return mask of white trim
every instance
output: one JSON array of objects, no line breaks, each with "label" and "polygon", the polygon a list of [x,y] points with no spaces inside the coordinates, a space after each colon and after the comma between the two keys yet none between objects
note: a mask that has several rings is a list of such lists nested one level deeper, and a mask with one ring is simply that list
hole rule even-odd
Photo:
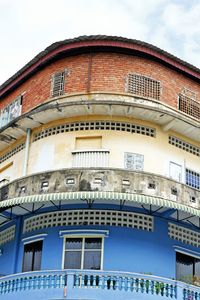
[{"label": "white trim", "polygon": [[[101,259],[100,263],[101,263],[99,272],[103,270],[103,266],[104,250],[104,241],[105,235],[101,235],[97,234],[93,235],[94,234],[88,235],[81,235],[77,233],[77,235],[69,234],[61,236],[63,237],[63,248],[62,259],[62,263],[61,267],[63,271],[64,270],[65,252],[66,252],[65,247],[66,238],[74,237],[78,237],[82,239],[81,259],[81,266],[80,270],[84,270],[83,266],[84,262],[83,256],[84,254],[85,238],[90,237],[97,237],[102,239],[101,248],[102,249],[96,249],[97,251],[101,251]],[[89,231],[91,230],[87,230],[85,231]],[[79,230],[74,230],[77,231]],[[98,230],[101,231],[103,230]],[[105,231],[108,232],[110,231]]]},{"label": "white trim", "polygon": [[105,230],[83,229],[73,229],[71,230],[63,230],[59,231],[60,238],[61,237],[69,236],[74,237],[72,236],[77,237],[77,235],[81,236],[82,237],[97,237],[95,236],[104,237],[108,237],[109,235],[109,230]]},{"label": "white trim", "polygon": [[174,245],[173,248],[175,248],[175,252],[177,252],[187,255],[200,259],[200,253],[196,252],[197,251],[193,251],[189,249],[188,249],[178,246]]},{"label": "white trim", "polygon": [[27,244],[38,241],[43,240],[44,240],[44,238],[49,234],[40,234],[32,236],[25,238],[23,238],[22,241],[24,245]]}]

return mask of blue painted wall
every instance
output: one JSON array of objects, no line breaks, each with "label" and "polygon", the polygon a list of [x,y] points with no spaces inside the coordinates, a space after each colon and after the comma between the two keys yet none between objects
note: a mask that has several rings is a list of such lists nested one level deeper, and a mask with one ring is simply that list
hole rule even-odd
[{"label": "blue painted wall", "polygon": [[[198,248],[173,240],[168,237],[168,224],[167,220],[155,217],[154,218],[154,231],[150,232],[136,229],[119,227],[100,226],[68,227],[60,227],[37,230],[25,235],[20,232],[19,238],[20,242],[19,253],[17,250],[17,241],[13,241],[8,243],[3,246],[3,254],[0,258],[0,274],[10,274],[22,271],[23,250],[24,248],[22,238],[36,235],[42,233],[47,233],[43,243],[42,266],[42,270],[62,269],[62,263],[63,239],[59,237],[59,230],[68,229],[86,229],[90,228],[95,229],[104,229],[109,230],[109,237],[105,238],[104,253],[104,270],[122,271],[144,273],[171,278],[175,278],[175,245],[183,247],[187,250],[192,250],[200,253]],[[15,255],[18,257],[15,269]]]}]

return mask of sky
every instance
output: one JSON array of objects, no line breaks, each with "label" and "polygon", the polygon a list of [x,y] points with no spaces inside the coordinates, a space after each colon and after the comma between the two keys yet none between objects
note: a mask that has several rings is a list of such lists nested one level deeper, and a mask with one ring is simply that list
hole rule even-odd
[{"label": "sky", "polygon": [[150,43],[200,68],[200,0],[0,0],[0,85],[20,69],[35,56],[51,44],[58,41],[83,35],[99,34],[121,36],[129,38],[136,39]]}]

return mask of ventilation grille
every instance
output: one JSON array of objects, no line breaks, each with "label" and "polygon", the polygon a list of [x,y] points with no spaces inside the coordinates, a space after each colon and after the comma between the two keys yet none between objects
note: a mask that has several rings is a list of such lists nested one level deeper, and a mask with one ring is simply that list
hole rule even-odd
[{"label": "ventilation grille", "polygon": [[158,100],[160,100],[161,89],[160,82],[148,77],[142,75],[134,74],[129,74],[128,77],[128,93],[135,94],[133,95],[141,96],[147,98],[152,98]]},{"label": "ventilation grille", "polygon": [[200,120],[200,103],[182,94],[179,94],[179,110],[199,120]]},{"label": "ventilation grille", "polygon": [[0,233],[0,245],[2,245],[14,239],[15,235],[15,225],[12,226],[4,230]]},{"label": "ventilation grille", "polygon": [[24,225],[23,231],[24,233],[36,230],[50,227],[63,226],[89,225],[114,226],[129,227],[149,231],[153,231],[153,218],[150,216],[128,212],[101,210],[70,210],[68,211],[62,211],[43,214],[29,218],[30,219],[25,220]]},{"label": "ventilation grille", "polygon": [[25,147],[25,143],[21,143],[23,144],[20,144],[15,147],[10,151],[1,156],[0,157],[0,163],[4,162],[5,161],[14,155],[18,152],[24,149]]},{"label": "ventilation grille", "polygon": [[140,134],[152,137],[155,137],[155,129],[148,127],[145,126],[121,122],[101,121],[89,121],[85,122],[77,122],[60,125],[46,129],[40,132],[35,134],[33,138],[33,142],[38,140],[52,135],[56,135],[62,133],[77,131],[96,130],[105,130],[122,131]]},{"label": "ventilation grille", "polygon": [[56,97],[64,94],[64,88],[65,76],[65,72],[61,72],[57,73],[53,75],[52,88],[52,97]]},{"label": "ventilation grille", "polygon": [[187,229],[183,227],[175,225],[176,224],[169,223],[168,229],[168,233],[169,237],[175,240],[181,241],[182,242],[186,244],[193,245],[191,246],[199,247],[200,245],[200,233],[198,233],[192,230]]},{"label": "ventilation grille", "polygon": [[200,156],[200,148],[184,141],[173,136],[169,136],[169,144],[170,144],[185,151],[195,155],[198,156]]}]

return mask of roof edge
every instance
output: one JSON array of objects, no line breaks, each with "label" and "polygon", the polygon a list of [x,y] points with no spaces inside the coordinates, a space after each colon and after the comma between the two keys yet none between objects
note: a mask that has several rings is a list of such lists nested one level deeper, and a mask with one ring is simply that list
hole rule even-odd
[{"label": "roof edge", "polygon": [[134,39],[125,38],[123,37],[100,35],[91,35],[89,36],[82,36],[53,43],[44,50],[37,55],[23,67],[0,86],[0,97],[13,88],[20,82],[24,80],[40,67],[40,66],[46,62],[50,59],[62,53],[74,50],[81,48],[96,47],[120,48],[125,50],[136,51],[144,54],[149,55],[166,63],[172,67],[177,69],[196,79],[200,80],[200,69],[185,61],[155,46],[145,42]]}]

